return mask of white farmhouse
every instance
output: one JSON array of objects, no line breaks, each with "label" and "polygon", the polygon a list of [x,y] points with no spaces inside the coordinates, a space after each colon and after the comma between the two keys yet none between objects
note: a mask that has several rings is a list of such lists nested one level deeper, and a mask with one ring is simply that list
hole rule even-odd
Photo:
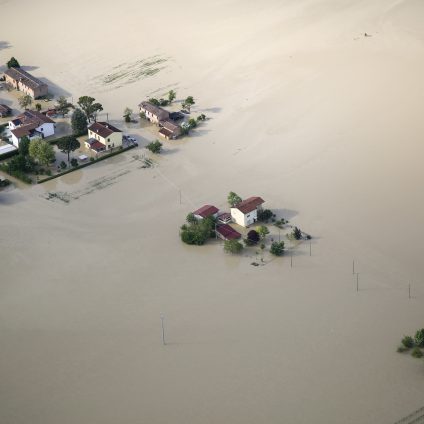
[{"label": "white farmhouse", "polygon": [[257,221],[257,216],[258,210],[260,210],[264,201],[262,198],[254,196],[244,200],[235,206],[231,208],[231,216],[235,223],[243,227],[247,227]]},{"label": "white farmhouse", "polygon": [[12,137],[12,142],[15,147],[19,147],[19,142],[23,137],[27,137],[31,140],[35,139],[48,137],[54,135],[55,131],[55,122],[50,118],[40,112],[27,110],[22,114],[8,122],[8,127]]}]

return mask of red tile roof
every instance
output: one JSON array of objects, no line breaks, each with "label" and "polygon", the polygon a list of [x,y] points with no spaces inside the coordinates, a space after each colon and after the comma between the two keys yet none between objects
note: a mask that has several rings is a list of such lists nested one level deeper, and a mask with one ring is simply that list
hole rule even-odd
[{"label": "red tile roof", "polygon": [[202,217],[203,218],[205,218],[213,215],[219,211],[219,209],[214,206],[210,205],[205,205],[192,213],[195,215],[198,215]]},{"label": "red tile roof", "polygon": [[244,200],[235,206],[235,208],[239,210],[244,214],[246,214],[254,210],[259,206],[264,203],[263,199],[259,197],[254,196],[252,197],[248,197],[250,198]]},{"label": "red tile roof", "polygon": [[239,239],[242,235],[239,233],[229,225],[227,224],[221,224],[223,225],[219,225],[216,229],[216,232],[220,234],[225,240],[232,240]]},{"label": "red tile roof", "polygon": [[99,135],[100,137],[105,138],[116,132],[122,132],[122,131],[110,124],[106,122],[95,122],[89,126],[88,129],[95,133]]}]

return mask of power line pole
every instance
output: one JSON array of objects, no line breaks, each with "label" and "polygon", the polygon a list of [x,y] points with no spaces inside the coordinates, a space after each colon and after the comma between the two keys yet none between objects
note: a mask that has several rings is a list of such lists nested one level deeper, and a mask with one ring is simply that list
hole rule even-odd
[{"label": "power line pole", "polygon": [[409,299],[411,299],[411,285],[410,283],[408,287],[409,295]]},{"label": "power line pole", "polygon": [[292,250],[290,250],[291,258],[291,269],[293,266],[293,254]]},{"label": "power line pole", "polygon": [[353,269],[352,267],[353,272],[352,272],[354,276],[355,272],[355,260],[353,260]]},{"label": "power line pole", "polygon": [[310,257],[312,254],[312,250],[311,252],[312,247],[311,244],[311,240],[310,243],[310,250],[309,248],[310,252]]},{"label": "power line pole", "polygon": [[161,320],[162,334],[162,344],[165,345],[166,345],[165,338],[164,321],[164,315],[162,312],[160,315]]},{"label": "power line pole", "polygon": [[359,290],[359,273],[357,273],[356,276],[356,282],[357,284],[356,283],[357,293]]}]

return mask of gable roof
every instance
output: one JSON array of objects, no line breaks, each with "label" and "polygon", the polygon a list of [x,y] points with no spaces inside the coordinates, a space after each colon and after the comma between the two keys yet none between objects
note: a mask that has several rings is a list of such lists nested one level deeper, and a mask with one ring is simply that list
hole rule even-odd
[{"label": "gable roof", "polygon": [[242,235],[229,225],[227,224],[221,224],[223,225],[219,225],[216,229],[216,232],[220,234],[224,239],[229,240],[233,240],[237,239],[241,237],[241,236]]},{"label": "gable roof", "polygon": [[253,211],[253,210],[257,209],[257,207],[264,203],[264,200],[260,197],[254,196],[247,199],[246,199],[241,202],[234,207],[240,211],[244,214],[246,214]]},{"label": "gable roof", "polygon": [[112,125],[106,122],[95,122],[89,126],[88,129],[95,133],[99,135],[103,138],[107,137],[116,132],[123,132]]},{"label": "gable roof", "polygon": [[23,125],[22,125],[12,130],[11,131],[11,132],[15,137],[19,139],[25,136],[31,136],[34,132],[37,127],[38,127],[37,123],[33,122]]},{"label": "gable roof", "polygon": [[156,106],[146,101],[144,101],[139,104],[140,109],[143,109],[149,112],[154,115],[160,120],[164,120],[169,118],[169,112],[162,108],[158,106]]},{"label": "gable roof", "polygon": [[0,104],[0,113],[10,113],[12,109],[6,105],[2,104]]},{"label": "gable roof", "polygon": [[213,215],[219,211],[219,209],[212,205],[205,205],[192,213],[195,215],[197,215],[203,217],[201,218],[205,218]]},{"label": "gable roof", "polygon": [[17,119],[19,119],[25,123],[29,121],[33,122],[37,122],[40,125],[44,123],[56,123],[52,119],[40,112],[33,110],[27,110],[22,114],[17,117]]},{"label": "gable roof", "polygon": [[160,126],[161,124],[164,128],[173,133],[179,133],[181,132],[181,128],[178,124],[173,121],[169,119],[164,120],[160,121]]},{"label": "gable roof", "polygon": [[43,86],[47,86],[47,85],[37,78],[33,76],[21,68],[10,68],[5,71],[4,74],[17,81],[20,81],[25,85],[30,88],[35,89]]}]

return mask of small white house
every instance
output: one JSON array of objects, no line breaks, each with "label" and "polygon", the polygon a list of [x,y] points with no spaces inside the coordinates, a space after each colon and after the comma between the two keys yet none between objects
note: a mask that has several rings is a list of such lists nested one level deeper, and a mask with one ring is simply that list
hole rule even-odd
[{"label": "small white house", "polygon": [[19,147],[19,142],[23,137],[27,137],[31,140],[48,137],[54,135],[55,131],[55,122],[50,118],[40,112],[27,110],[22,114],[8,122],[8,127],[12,137],[12,142],[14,146]]},{"label": "small white house", "polygon": [[231,208],[231,216],[235,223],[241,226],[246,227],[255,223],[257,219],[258,210],[260,210],[264,201],[262,198],[254,196],[244,200],[235,206]]}]

